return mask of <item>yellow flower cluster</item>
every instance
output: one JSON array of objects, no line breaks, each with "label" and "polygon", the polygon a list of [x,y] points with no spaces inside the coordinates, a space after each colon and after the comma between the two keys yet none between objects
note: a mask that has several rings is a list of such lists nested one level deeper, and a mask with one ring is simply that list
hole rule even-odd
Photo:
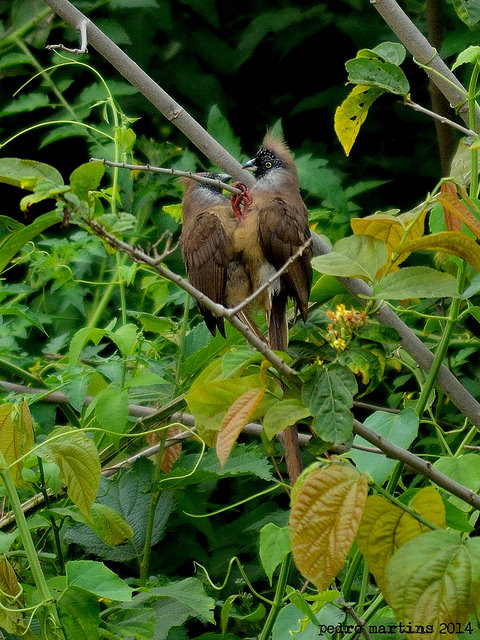
[{"label": "yellow flower cluster", "polygon": [[366,315],[364,311],[359,311],[352,308],[347,310],[344,304],[340,304],[336,306],[336,311],[327,311],[327,316],[333,321],[327,327],[327,340],[336,351],[340,352],[345,350],[354,334],[354,331],[364,325],[366,321]]}]

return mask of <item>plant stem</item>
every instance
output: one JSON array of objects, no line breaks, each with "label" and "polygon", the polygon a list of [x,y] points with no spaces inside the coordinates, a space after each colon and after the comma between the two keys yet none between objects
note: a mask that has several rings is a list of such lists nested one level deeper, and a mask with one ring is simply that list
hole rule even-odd
[{"label": "plant stem", "polygon": [[[145,586],[148,576],[150,560],[151,548],[155,519],[156,509],[162,492],[157,490],[156,492],[152,492],[150,505],[149,516],[143,553],[143,556],[140,563],[140,585],[141,587]],[[154,484],[157,482],[161,474],[161,464],[163,455],[165,448],[165,444],[167,433],[165,429],[161,436],[160,448],[156,456],[156,463],[154,479]]]},{"label": "plant stem", "polygon": [[39,596],[43,606],[44,612],[41,617],[42,637],[43,640],[65,640],[58,615],[57,609],[44,576],[22,507],[12,476],[2,452],[0,450],[0,475],[3,481],[8,499],[15,516],[17,527],[29,562],[32,575],[37,587]]},{"label": "plant stem", "polygon": [[[59,536],[59,529],[53,516],[48,516],[51,524],[55,542],[61,575],[65,573],[65,564]],[[50,510],[50,497],[49,497],[45,481],[43,462],[41,458],[37,456],[38,467],[39,465],[40,483],[40,490],[44,498],[46,508]]]},{"label": "plant stem", "polygon": [[277,618],[283,603],[283,597],[284,595],[291,563],[291,554],[288,554],[284,559],[281,566],[273,603],[262,631],[259,637],[259,640],[267,640],[270,636],[274,624]]},{"label": "plant stem", "polygon": [[360,564],[362,559],[362,555],[358,549],[357,549],[353,558],[350,564],[342,586],[342,593],[345,600],[349,602],[352,585]]}]

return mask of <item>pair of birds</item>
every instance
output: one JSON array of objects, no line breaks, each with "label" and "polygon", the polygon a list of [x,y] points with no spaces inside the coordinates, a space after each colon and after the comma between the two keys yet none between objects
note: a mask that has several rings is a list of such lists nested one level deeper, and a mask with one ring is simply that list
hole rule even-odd
[{"label": "pair of birds", "polygon": [[[307,209],[300,195],[298,175],[291,152],[282,140],[267,133],[256,156],[242,167],[254,169],[255,185],[249,190],[244,187],[243,212],[239,207],[239,201],[229,201],[218,186],[188,180],[182,203],[183,225],[180,241],[188,278],[191,284],[215,302],[231,308],[244,300],[272,277],[310,238]],[[287,270],[256,298],[256,303],[266,314],[269,346],[274,349],[285,350],[289,341],[286,310],[289,297],[293,299],[302,319],[306,321],[312,276],[311,249],[308,245],[298,258],[290,264]],[[216,317],[206,308],[198,305],[209,330],[215,335],[217,327],[224,336],[223,318]],[[242,319],[256,331],[247,311]]]}]

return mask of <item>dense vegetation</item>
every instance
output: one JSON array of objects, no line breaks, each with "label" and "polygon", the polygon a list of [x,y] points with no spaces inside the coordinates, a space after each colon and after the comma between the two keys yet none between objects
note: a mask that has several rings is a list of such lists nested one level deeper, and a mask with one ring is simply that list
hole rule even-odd
[{"label": "dense vegetation", "polygon": [[[78,36],[40,0],[0,1],[0,121],[2,204],[0,215],[0,470],[3,513],[0,522],[0,638],[167,640],[356,638],[478,636],[480,568],[476,526],[480,505],[478,343],[480,271],[477,140],[410,108],[410,98],[475,131],[480,51],[475,47],[477,3],[407,2],[405,9],[465,84],[466,122],[453,113],[372,6],[357,0],[335,3],[255,1],[238,5],[207,0],[108,0],[74,3],[177,100],[236,158],[242,162],[256,150],[267,127],[283,133],[293,150],[312,227],[333,245],[333,253],[316,258],[308,322],[291,323],[288,355],[261,354],[227,323],[226,338],[210,336],[190,296],[166,273],[185,274],[177,241],[180,234],[182,185],[170,175],[106,167],[90,157],[194,171],[213,168],[208,160],[93,48],[85,56],[48,51],[44,45],[60,42],[76,48]],[[376,313],[382,299],[409,325],[404,329],[436,353],[434,368],[445,362],[458,379],[428,375],[408,340]],[[294,421],[300,424],[305,472],[292,491],[278,434]],[[361,278],[375,289],[372,299],[354,297],[335,277]],[[170,244],[175,248],[156,265],[152,257]]]}]

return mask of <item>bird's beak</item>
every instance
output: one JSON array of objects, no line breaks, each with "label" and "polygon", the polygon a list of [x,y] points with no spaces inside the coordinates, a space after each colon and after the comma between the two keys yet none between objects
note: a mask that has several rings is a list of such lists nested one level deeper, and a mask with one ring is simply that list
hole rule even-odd
[{"label": "bird's beak", "polygon": [[242,168],[245,169],[253,169],[253,171],[256,167],[256,163],[255,158],[253,158],[251,159],[242,165]]},{"label": "bird's beak", "polygon": [[226,183],[227,182],[232,179],[232,176],[228,174],[219,174],[219,177],[221,181]]}]

